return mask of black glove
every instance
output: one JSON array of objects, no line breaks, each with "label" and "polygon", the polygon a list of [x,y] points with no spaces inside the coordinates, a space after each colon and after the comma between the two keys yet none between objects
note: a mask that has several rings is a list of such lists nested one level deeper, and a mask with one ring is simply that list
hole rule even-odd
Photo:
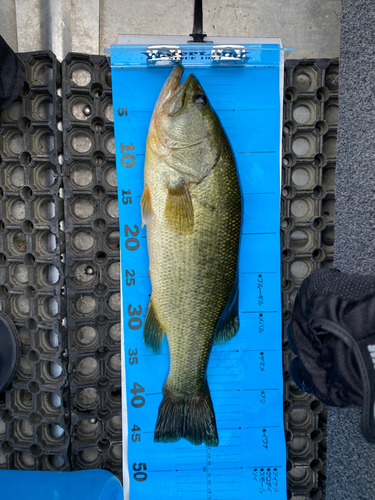
[{"label": "black glove", "polygon": [[375,443],[375,417],[374,413],[375,391],[375,276],[349,275],[336,270],[318,269],[302,282],[296,297],[290,322],[287,327],[287,335],[291,349],[298,356],[290,363],[290,373],[299,390],[313,394],[323,403],[333,406],[347,406],[353,404],[362,405],[362,432],[366,439]]}]

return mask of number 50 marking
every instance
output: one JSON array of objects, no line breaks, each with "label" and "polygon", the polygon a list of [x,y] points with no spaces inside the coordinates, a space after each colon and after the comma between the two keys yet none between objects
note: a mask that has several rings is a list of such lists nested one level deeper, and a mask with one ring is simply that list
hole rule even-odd
[{"label": "number 50 marking", "polygon": [[[136,162],[134,155],[130,154],[126,153],[128,154],[123,154],[121,158],[121,162],[123,166],[129,168],[134,166]],[[130,146],[125,146],[125,145],[121,143],[120,148],[121,146],[121,153],[123,153],[126,151],[134,151],[135,149],[132,143]]]}]

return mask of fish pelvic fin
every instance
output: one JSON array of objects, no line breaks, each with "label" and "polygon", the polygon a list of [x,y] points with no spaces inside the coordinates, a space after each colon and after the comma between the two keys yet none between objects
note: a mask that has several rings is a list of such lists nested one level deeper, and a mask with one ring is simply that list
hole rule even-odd
[{"label": "fish pelvic fin", "polygon": [[238,279],[238,273],[237,273],[226,308],[225,308],[221,317],[217,325],[214,340],[214,344],[220,344],[228,341],[234,337],[237,333],[239,329],[238,297],[239,296]]},{"label": "fish pelvic fin", "polygon": [[142,225],[142,227],[150,222],[153,216],[151,204],[151,197],[149,188],[147,184],[145,184],[143,192],[140,203],[141,207]]},{"label": "fish pelvic fin", "polygon": [[164,336],[164,330],[159,321],[152,303],[152,296],[148,305],[147,310],[143,333],[143,340],[146,347],[156,354],[160,354],[162,349],[162,344]]},{"label": "fish pelvic fin", "polygon": [[160,405],[154,435],[154,441],[160,443],[171,443],[183,438],[195,445],[200,445],[204,443],[208,446],[218,446],[219,442],[215,416],[209,389],[206,382],[203,390],[197,393],[186,395],[174,392],[165,388],[163,390],[164,397]]},{"label": "fish pelvic fin", "polygon": [[169,228],[174,232],[181,235],[187,235],[193,233],[194,223],[194,212],[191,197],[189,191],[183,178],[181,178],[178,183],[174,186],[169,185],[164,214],[166,222]]}]

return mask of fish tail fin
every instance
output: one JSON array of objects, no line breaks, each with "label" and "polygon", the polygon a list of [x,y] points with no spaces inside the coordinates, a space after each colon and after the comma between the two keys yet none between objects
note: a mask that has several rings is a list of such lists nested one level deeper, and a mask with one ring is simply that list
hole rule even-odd
[{"label": "fish tail fin", "polygon": [[160,405],[154,435],[154,442],[170,443],[175,442],[182,438],[184,438],[192,444],[197,445],[204,443],[208,446],[218,446],[219,442],[215,416],[209,389],[206,382],[203,390],[197,393],[186,395],[182,394],[166,389],[163,390],[164,396]]}]

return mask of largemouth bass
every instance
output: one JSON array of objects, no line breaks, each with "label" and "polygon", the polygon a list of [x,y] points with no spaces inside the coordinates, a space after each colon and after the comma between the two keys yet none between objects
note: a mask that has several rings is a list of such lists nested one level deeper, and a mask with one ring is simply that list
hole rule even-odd
[{"label": "largemouth bass", "polygon": [[147,242],[150,262],[149,271],[152,287],[144,328],[144,343],[155,353],[160,353],[163,337],[166,332],[170,351],[170,371],[163,389],[163,399],[160,405],[153,441],[169,443],[184,438],[196,445],[217,446],[219,441],[212,402],[206,378],[206,369],[213,342],[223,342],[233,337],[239,329],[237,264],[241,219],[241,195],[233,152],[219,119],[209,102],[206,94],[196,77],[190,74],[180,86],[183,67],[177,64],[164,84],[154,109],[147,139],[144,179],[144,190],[141,200],[142,222],[147,225]]}]

